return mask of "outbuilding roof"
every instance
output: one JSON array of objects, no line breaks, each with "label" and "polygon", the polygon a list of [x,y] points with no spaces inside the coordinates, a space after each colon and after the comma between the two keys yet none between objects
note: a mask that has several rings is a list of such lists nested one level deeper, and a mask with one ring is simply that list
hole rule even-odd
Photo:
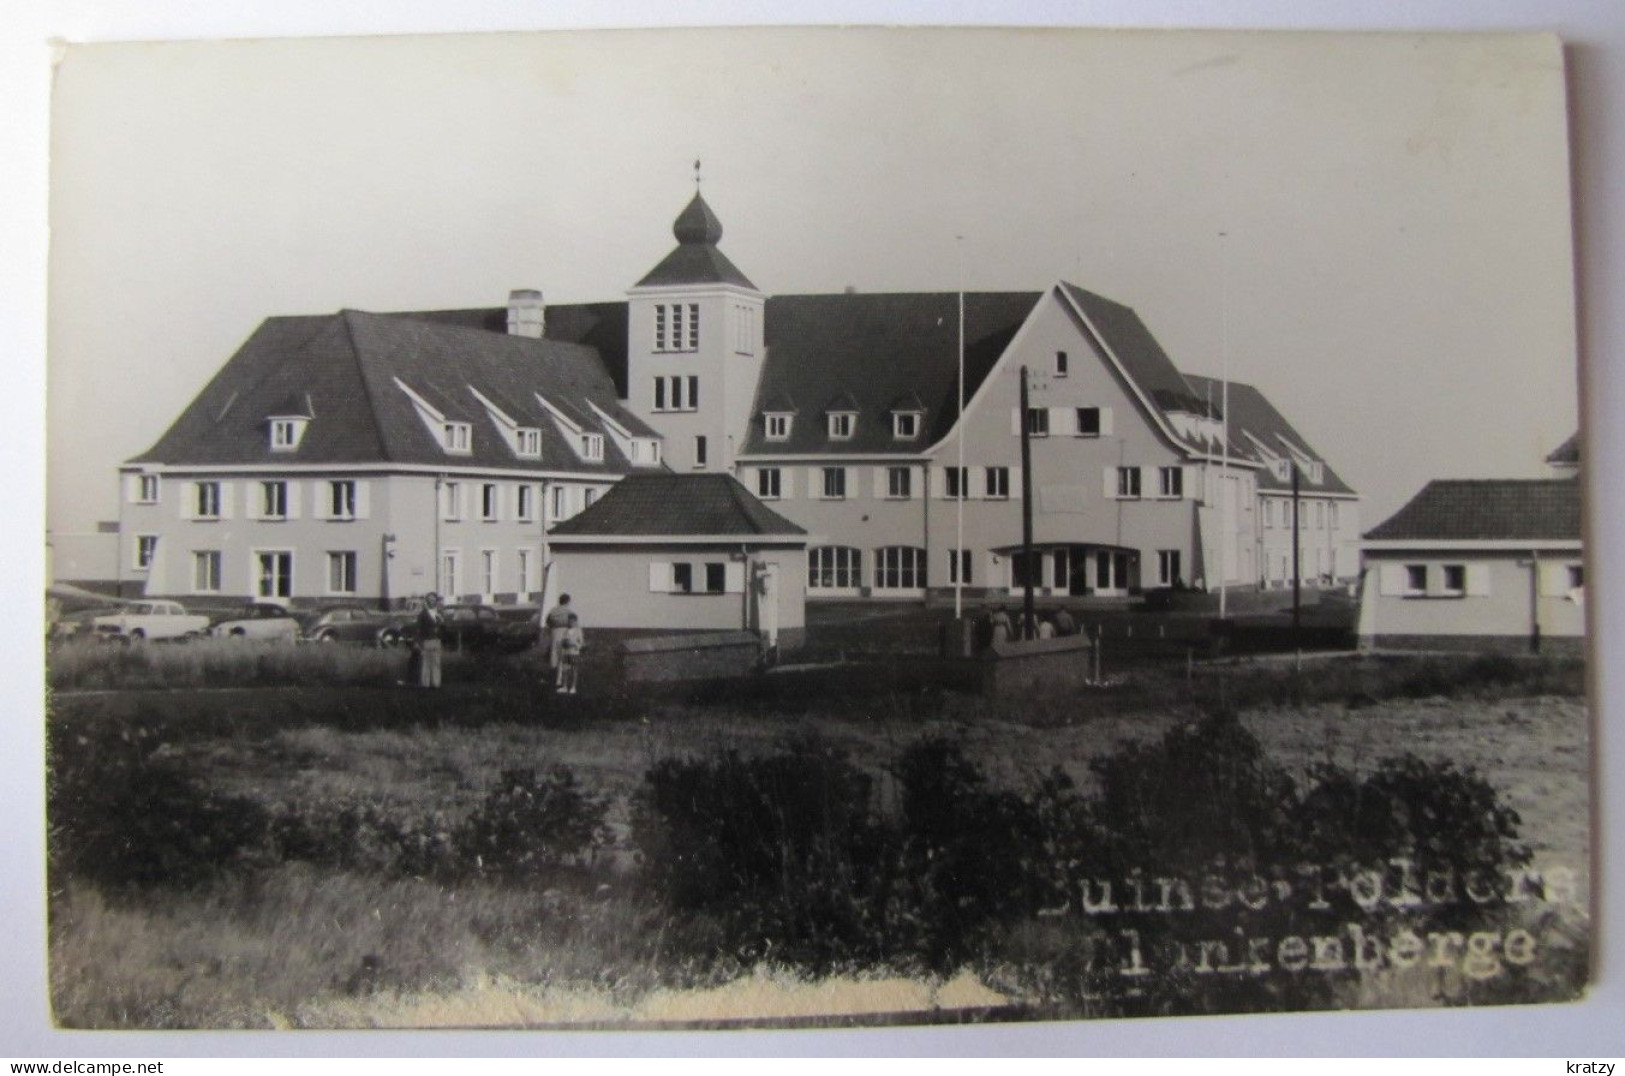
[{"label": "outbuilding roof", "polygon": [[[1229,413],[1226,428],[1233,457],[1266,464],[1270,461],[1258,445],[1262,444],[1278,458],[1293,459],[1293,447],[1322,463],[1322,482],[1311,483],[1300,468],[1300,491],[1307,494],[1324,493],[1350,494],[1354,492],[1313,447],[1255,386],[1239,382],[1229,381],[1227,395],[1223,383],[1218,379],[1197,375],[1184,375],[1193,395],[1204,401],[1211,399],[1214,414],[1221,414],[1220,401],[1228,396]],[[1266,466],[1256,473],[1257,486],[1262,491],[1286,492],[1291,490],[1290,472],[1283,480]]]},{"label": "outbuilding roof", "polygon": [[1433,480],[1394,515],[1367,533],[1364,538],[1375,541],[1412,540],[1579,540],[1581,536],[1581,490],[1577,478],[1539,479]]},{"label": "outbuilding roof", "polygon": [[729,474],[634,474],[622,479],[592,505],[571,518],[555,525],[550,532],[554,536],[609,537],[649,536],[653,537],[711,536],[770,537],[804,536],[806,531],[768,508]]}]

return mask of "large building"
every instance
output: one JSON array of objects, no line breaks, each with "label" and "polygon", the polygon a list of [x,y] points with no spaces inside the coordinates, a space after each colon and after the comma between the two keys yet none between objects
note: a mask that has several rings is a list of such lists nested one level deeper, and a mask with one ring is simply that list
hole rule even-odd
[{"label": "large building", "polygon": [[[1034,293],[766,295],[720,251],[721,223],[698,193],[674,223],[677,246],[617,302],[549,307],[538,290],[514,291],[505,309],[275,318],[265,321],[152,448],[123,466],[120,577],[126,590],[175,596],[256,596],[302,602],[398,599],[430,589],[491,600],[537,600],[548,587],[549,532],[629,473],[728,473],[808,535],[807,597],[916,598],[957,589],[973,597],[1017,593],[1029,578],[1044,596],[1117,599],[1157,586],[1287,588],[1296,532],[1305,582],[1335,582],[1357,574],[1358,497],[1255,387],[1181,373],[1132,309],[1063,281]],[[1031,483],[1035,557],[1021,558],[1021,491]],[[1030,475],[1021,467],[1022,426],[1031,434]],[[1023,369],[1030,398],[1025,415],[1019,405]]]}]

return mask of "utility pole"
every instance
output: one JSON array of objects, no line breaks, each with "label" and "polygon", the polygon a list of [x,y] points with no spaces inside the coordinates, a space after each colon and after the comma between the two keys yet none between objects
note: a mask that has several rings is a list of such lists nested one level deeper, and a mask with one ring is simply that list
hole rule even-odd
[{"label": "utility pole", "polygon": [[1300,470],[1297,462],[1294,458],[1291,464],[1292,521],[1293,626],[1294,644],[1301,650],[1300,630],[1301,626],[1300,505]]},{"label": "utility pole", "polygon": [[1020,369],[1020,391],[1019,395],[1020,413],[1022,480],[1022,562],[1024,571],[1023,618],[1019,638],[1026,638],[1036,622],[1034,599],[1034,576],[1036,568],[1033,557],[1032,538],[1032,488],[1031,433],[1029,405],[1028,368],[1024,365]]}]

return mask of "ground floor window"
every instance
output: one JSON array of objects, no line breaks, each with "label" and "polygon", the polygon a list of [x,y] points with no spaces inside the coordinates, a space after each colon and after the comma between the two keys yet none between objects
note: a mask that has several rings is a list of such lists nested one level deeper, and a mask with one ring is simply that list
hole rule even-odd
[{"label": "ground floor window", "polygon": [[438,591],[443,595],[454,598],[460,591],[460,552],[456,550],[447,550],[442,553]]},{"label": "ground floor window", "polygon": [[222,553],[216,550],[194,551],[193,589],[195,593],[218,593],[221,588],[222,564]]},{"label": "ground floor window", "polygon": [[1158,581],[1160,586],[1174,586],[1182,581],[1181,564],[1181,552],[1177,550],[1158,550]]},{"label": "ground floor window", "polygon": [[155,558],[158,540],[158,535],[139,535],[136,540],[134,568],[139,571],[144,571],[150,569]]},{"label": "ground floor window", "polygon": [[518,588],[521,593],[528,593],[537,589],[533,577],[533,567],[534,563],[531,551],[527,549],[519,549],[517,553],[517,566]]},{"label": "ground floor window", "polygon": [[334,594],[354,594],[357,590],[357,557],[354,551],[335,551],[328,553],[328,591]]},{"label": "ground floor window", "polygon": [[861,585],[862,571],[862,560],[861,551],[852,547],[827,546],[810,548],[808,555],[809,572],[808,589],[854,589]]},{"label": "ground floor window", "polygon": [[1036,551],[1030,554],[1018,552],[1010,555],[1012,588],[1025,588],[1030,584],[1035,587],[1044,587],[1044,553]]},{"label": "ground floor window", "polygon": [[916,547],[890,546],[877,549],[877,558],[875,586],[880,589],[918,589],[926,586],[926,551]]},{"label": "ground floor window", "polygon": [[481,594],[494,594],[497,590],[497,570],[498,560],[496,550],[482,550],[481,555]]},{"label": "ground floor window", "polygon": [[973,585],[971,551],[967,549],[950,549],[948,553],[949,575],[949,584],[954,585]]},{"label": "ground floor window", "polygon": [[257,554],[257,580],[256,595],[261,598],[290,598],[292,594],[292,566],[293,554],[289,552],[262,552]]}]

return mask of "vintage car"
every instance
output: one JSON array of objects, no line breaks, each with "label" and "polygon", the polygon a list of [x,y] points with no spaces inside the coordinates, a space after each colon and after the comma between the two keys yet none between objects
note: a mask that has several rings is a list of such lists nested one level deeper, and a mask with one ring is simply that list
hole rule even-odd
[{"label": "vintage car", "polygon": [[166,600],[133,601],[117,612],[95,617],[91,624],[98,639],[127,643],[151,640],[178,640],[202,635],[209,627],[208,617],[198,614],[189,614],[178,602]]},{"label": "vintage car", "polygon": [[416,614],[408,610],[383,611],[356,606],[346,605],[325,609],[305,625],[303,637],[306,641],[325,643],[346,642],[360,643],[377,646],[392,646],[400,644],[402,625]]},{"label": "vintage car", "polygon": [[209,628],[209,635],[219,638],[287,642],[295,642],[300,634],[300,622],[289,609],[276,602],[250,602],[244,609],[217,621]]},{"label": "vintage car", "polygon": [[[514,652],[526,649],[538,643],[537,620],[525,611],[516,616],[503,616],[495,607],[481,604],[455,604],[443,607],[444,624],[442,638],[446,649],[476,652]],[[402,627],[402,640],[411,642],[416,639],[416,613]]]}]

